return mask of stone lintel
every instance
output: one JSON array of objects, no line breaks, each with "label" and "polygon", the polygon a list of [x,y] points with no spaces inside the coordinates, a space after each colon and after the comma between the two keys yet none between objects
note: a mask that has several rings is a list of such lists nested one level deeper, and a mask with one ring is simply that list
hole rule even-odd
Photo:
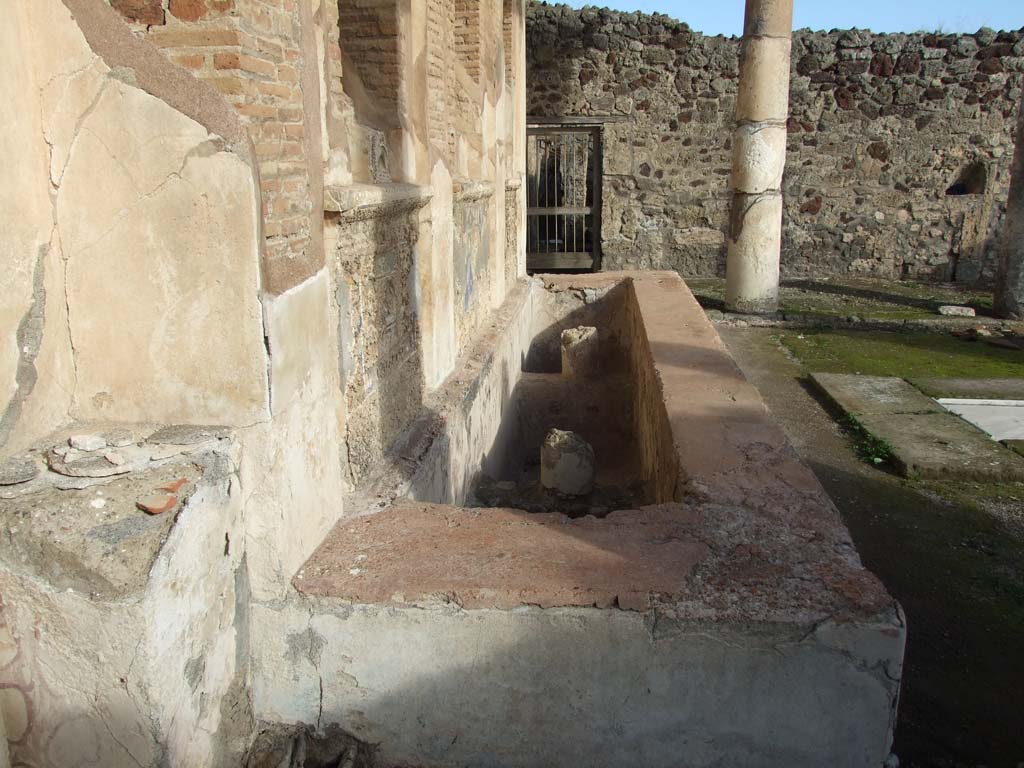
[{"label": "stone lintel", "polygon": [[324,210],[329,213],[340,213],[343,220],[374,218],[378,216],[404,210],[415,210],[423,207],[432,199],[431,188],[417,185],[400,183],[388,183],[386,184],[355,184],[340,186],[329,186],[325,189],[324,202]]},{"label": "stone lintel", "polygon": [[453,199],[456,204],[464,204],[492,197],[495,191],[493,183],[485,181],[456,180],[453,184]]}]

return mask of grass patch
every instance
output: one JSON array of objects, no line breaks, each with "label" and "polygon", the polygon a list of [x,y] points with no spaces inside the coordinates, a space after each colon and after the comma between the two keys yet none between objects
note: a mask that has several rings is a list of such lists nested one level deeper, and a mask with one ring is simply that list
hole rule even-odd
[{"label": "grass patch", "polygon": [[888,440],[876,436],[867,430],[854,414],[845,414],[840,420],[841,425],[853,442],[856,455],[862,460],[870,464],[877,466],[885,464],[890,466],[894,463],[895,453],[894,448]]},{"label": "grass patch", "polygon": [[[783,281],[780,288],[780,310],[786,314],[808,316],[814,318],[846,318],[854,316],[864,319],[897,321],[936,318],[938,307],[944,305],[959,305],[972,306],[981,316],[992,315],[992,297],[989,292],[966,289],[955,285],[847,277],[822,279],[788,279]],[[687,284],[705,309],[724,309],[724,278],[692,278],[687,280]]]},{"label": "grass patch", "polygon": [[779,335],[780,343],[809,371],[900,377],[908,379],[938,377],[983,378],[1024,378],[1024,353],[987,344],[983,342],[965,340],[951,335],[925,332],[861,330],[809,330],[800,333],[788,332]]}]

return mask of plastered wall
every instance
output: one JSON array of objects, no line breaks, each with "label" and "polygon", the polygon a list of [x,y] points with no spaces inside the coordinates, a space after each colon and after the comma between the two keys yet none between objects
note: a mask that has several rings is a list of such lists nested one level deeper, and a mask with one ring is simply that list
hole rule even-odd
[{"label": "plastered wall", "polygon": [[[342,515],[373,511],[347,503],[348,493],[416,416],[523,274],[521,179],[525,117],[524,7],[521,0],[461,2],[460,18],[478,23],[480,43],[455,50],[455,0],[333,3],[320,0],[41,0],[16,4],[0,33],[0,91],[17,118],[0,126],[0,148],[8,158],[0,239],[4,305],[0,312],[0,461],[25,459],[28,448],[66,446],[68,430],[86,431],[114,421],[146,434],[161,424],[223,425],[226,467],[209,478],[217,488],[181,510],[140,576],[146,587],[115,604],[77,589],[56,598],[46,570],[22,570],[0,552],[0,664],[13,647],[47,664],[78,642],[80,653],[44,675],[22,659],[11,674],[40,687],[21,710],[14,694],[0,696],[0,721],[21,752],[41,764],[217,766],[249,736],[245,637],[250,630],[248,604],[285,599],[298,568]],[[47,744],[79,706],[88,710],[87,722],[61,733],[59,759],[48,757]],[[351,63],[380,53],[384,77]],[[40,703],[32,737],[21,713]],[[53,619],[51,636],[32,622],[44,615]],[[375,15],[361,38],[358,13]],[[82,758],[74,744],[100,745]]]},{"label": "plastered wall", "polygon": [[0,439],[16,448],[69,420],[163,421],[244,425],[258,420],[267,411],[266,368],[258,294],[258,217],[255,175],[246,152],[202,123],[205,94],[194,95],[192,117],[140,86],[137,72],[121,65],[118,55],[131,56],[132,36],[113,41],[109,61],[91,48],[68,6],[49,0],[13,8],[15,22],[5,26],[3,89],[17,119],[6,124],[2,139],[12,168],[5,194],[2,252],[6,296],[0,344],[2,389]]}]

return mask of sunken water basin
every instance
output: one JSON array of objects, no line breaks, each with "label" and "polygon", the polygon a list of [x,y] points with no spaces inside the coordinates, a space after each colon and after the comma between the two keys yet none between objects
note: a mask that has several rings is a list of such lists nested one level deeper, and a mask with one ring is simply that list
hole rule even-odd
[{"label": "sunken water basin", "polygon": [[[889,755],[906,631],[901,611],[876,578],[863,568],[835,508],[741,374],[681,279],[673,273],[646,272],[539,278],[521,284],[419,419],[362,487],[346,501],[346,515],[296,576],[292,597],[254,606],[253,624],[275,629],[253,636],[254,713],[264,721],[336,726],[375,746],[379,764],[390,766],[878,766]],[[598,471],[589,497],[560,500],[537,489],[536,458],[545,433],[551,426],[575,430],[592,445]],[[561,375],[560,331],[580,325],[599,329],[600,361],[581,381]]]}]

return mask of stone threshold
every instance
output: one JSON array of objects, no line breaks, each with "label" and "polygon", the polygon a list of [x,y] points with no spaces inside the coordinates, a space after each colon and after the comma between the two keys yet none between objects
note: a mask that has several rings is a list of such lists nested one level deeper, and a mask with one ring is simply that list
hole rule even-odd
[{"label": "stone threshold", "polygon": [[901,378],[840,374],[812,373],[811,380],[837,411],[856,421],[867,433],[882,441],[891,452],[891,462],[902,476],[911,477],[1001,482],[1024,480],[1024,460],[974,425],[954,414]]},{"label": "stone threshold", "polygon": [[324,210],[328,213],[341,214],[342,219],[360,219],[371,218],[401,211],[418,209],[429,203],[433,195],[429,187],[411,184],[397,183],[367,184],[358,183],[349,185],[333,185],[325,187]]}]

